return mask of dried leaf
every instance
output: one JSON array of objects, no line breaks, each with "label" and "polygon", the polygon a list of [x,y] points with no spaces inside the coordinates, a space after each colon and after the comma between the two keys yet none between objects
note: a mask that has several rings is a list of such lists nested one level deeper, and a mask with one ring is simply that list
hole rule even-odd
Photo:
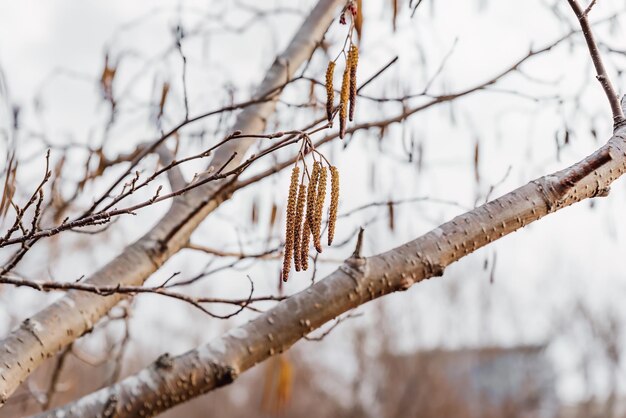
[{"label": "dried leaf", "polygon": [[278,210],[278,207],[275,202],[274,204],[273,202],[272,207],[270,213],[269,225],[269,229],[271,230],[275,224],[276,222]]},{"label": "dried leaf", "polygon": [[16,180],[17,162],[15,159],[15,153],[13,152],[10,156],[7,165],[3,190],[2,199],[0,203],[0,216],[4,217],[6,214],[9,208],[15,192],[16,188],[15,184]]},{"label": "dried leaf", "polygon": [[262,401],[263,409],[274,414],[278,414],[282,412],[291,398],[291,394],[293,385],[293,366],[285,354],[272,359],[268,364],[266,371]]},{"label": "dried leaf", "polygon": [[166,103],[168,95],[170,89],[170,85],[168,82],[164,82],[162,87],[160,100],[159,103],[159,112],[157,116],[157,119],[161,119],[164,113],[164,107]]},{"label": "dried leaf", "polygon": [[251,211],[251,222],[254,226],[255,225],[258,223],[258,203],[256,199],[255,199],[252,204]]},{"label": "dried leaf", "polygon": [[316,104],[316,100],[315,91],[316,83],[313,81],[312,80],[309,84],[309,104],[314,105]]},{"label": "dried leaf", "polygon": [[282,411],[290,399],[291,395],[292,384],[293,378],[293,369],[291,364],[288,359],[284,356],[279,356],[279,369],[277,389],[277,409]]},{"label": "dried leaf", "polygon": [[111,64],[110,61],[109,55],[110,54],[106,53],[104,67],[101,75],[100,82],[101,89],[105,100],[114,103],[113,94],[113,84],[117,69],[115,65]]},{"label": "dried leaf", "polygon": [[53,219],[55,223],[59,223],[63,218],[66,210],[69,206],[69,202],[64,199],[59,187],[63,168],[66,160],[65,155],[63,155],[56,164],[53,173],[53,178],[50,186],[51,192],[51,204],[53,211]]},{"label": "dried leaf", "polygon": [[391,0],[392,4],[393,13],[392,15],[392,19],[393,31],[395,32],[397,28],[398,5],[398,0]]},{"label": "dried leaf", "polygon": [[480,181],[479,165],[480,151],[480,143],[478,139],[477,139],[475,143],[474,152],[474,171],[475,179],[477,183]]},{"label": "dried leaf", "polygon": [[363,15],[362,12],[362,0],[357,0],[356,5],[357,3],[356,12],[356,16],[354,20],[355,28],[357,32],[359,40],[359,43],[362,39]]}]

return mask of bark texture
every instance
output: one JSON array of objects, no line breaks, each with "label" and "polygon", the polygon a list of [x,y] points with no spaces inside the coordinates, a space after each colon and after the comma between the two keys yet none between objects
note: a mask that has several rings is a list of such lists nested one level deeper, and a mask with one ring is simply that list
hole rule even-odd
[{"label": "bark texture", "polygon": [[124,417],[153,416],[177,404],[232,382],[239,374],[266,359],[287,349],[304,336],[333,318],[371,300],[396,291],[405,290],[422,280],[441,275],[448,265],[470,253],[553,212],[577,202],[598,196],[606,196],[612,182],[622,175],[626,169],[626,128],[620,128],[605,146],[578,163],[564,170],[537,179],[501,197],[461,215],[418,238],[383,254],[365,258],[353,256],[329,276],[302,292],[291,297],[249,323],[234,329],[218,339],[177,357],[162,355],[152,365],[114,385],[86,396],[75,402],[37,417],[64,417],[107,416]]},{"label": "bark texture", "polygon": [[[0,406],[44,359],[50,357],[91,329],[98,320],[120,301],[122,295],[103,296],[76,291],[68,293],[58,301],[25,321],[0,341]],[[184,246],[195,229],[209,213],[230,197],[227,192],[219,192],[221,182],[213,182],[197,188],[174,200],[170,209],[147,234],[123,250],[121,254],[91,276],[86,282],[96,285],[140,285],[170,257]],[[260,95],[278,88],[293,76],[295,72],[311,55],[322,39],[338,9],[345,0],[319,0],[283,53],[275,60],[256,92]],[[276,101],[272,100],[247,107],[239,115],[231,131],[241,131],[247,134],[262,134],[267,120],[275,110]],[[227,171],[241,163],[254,139],[236,139],[217,149],[211,163],[216,170],[223,167]]]}]

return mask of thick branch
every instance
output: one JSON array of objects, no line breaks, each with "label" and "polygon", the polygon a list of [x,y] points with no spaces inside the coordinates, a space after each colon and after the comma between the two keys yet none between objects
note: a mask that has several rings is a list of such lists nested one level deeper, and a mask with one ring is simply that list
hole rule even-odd
[{"label": "thick branch", "polygon": [[153,416],[177,404],[232,382],[239,374],[271,356],[282,352],[314,330],[341,314],[378,297],[400,290],[405,290],[422,280],[441,275],[447,266],[478,249],[555,211],[588,198],[606,195],[611,183],[626,171],[626,128],[620,128],[604,147],[580,162],[566,169],[533,181],[499,198],[453,219],[419,238],[383,254],[367,258],[351,257],[335,272],[306,290],[289,298],[253,321],[232,330],[217,340],[174,358],[164,355],[149,367],[117,384],[101,390],[65,406],[38,416],[43,417],[63,417],[102,416],[106,410],[116,417]]},{"label": "thick branch", "polygon": [[[53,355],[86,332],[121,299],[122,295],[117,294],[106,297],[74,291],[26,321],[0,342],[0,407],[29,374],[47,358]],[[186,245],[191,234],[204,218],[230,196],[215,193],[222,185],[218,182],[204,185],[174,200],[168,213],[143,237],[123,250],[121,254],[98,271],[85,282],[98,286],[118,285],[139,286],[170,257]],[[294,76],[295,71],[306,61],[316,48],[330,24],[337,8],[344,0],[319,0],[286,49],[275,61],[258,89],[259,94],[272,90]],[[276,99],[249,106],[240,113],[232,130],[251,134],[263,132],[267,120],[275,109]],[[216,152],[211,165],[220,168],[228,162],[227,170],[239,164],[252,143],[251,138],[230,142]]]}]

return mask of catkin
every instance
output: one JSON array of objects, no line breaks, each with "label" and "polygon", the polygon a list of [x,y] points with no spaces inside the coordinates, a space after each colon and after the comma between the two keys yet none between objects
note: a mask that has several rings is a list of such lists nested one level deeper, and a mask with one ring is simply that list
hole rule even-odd
[{"label": "catkin", "polygon": [[304,213],[304,208],[306,201],[307,188],[305,184],[300,184],[297,200],[295,220],[295,225],[293,245],[293,251],[294,263],[296,271],[300,271],[302,266],[301,259],[301,253],[300,249],[302,225]]},{"label": "catkin", "polygon": [[358,47],[356,45],[352,45],[349,51],[349,60],[350,74],[349,97],[349,102],[350,106],[349,111],[349,121],[353,121],[355,110],[357,94],[357,78],[356,78],[359,53]]},{"label": "catkin", "polygon": [[335,65],[336,65],[334,61],[330,61],[327,66],[325,83],[327,99],[326,102],[326,108],[327,118],[328,122],[332,122],[334,98],[334,91],[333,80]]},{"label": "catkin", "polygon": [[321,166],[320,162],[314,162],[309,183],[308,189],[307,200],[306,221],[309,227],[309,231],[313,231],[314,222],[315,218],[316,198],[317,184],[319,177]]},{"label": "catkin", "polygon": [[340,140],[344,138],[346,130],[346,122],[348,110],[349,95],[350,89],[350,60],[351,54],[348,54],[348,57],[346,61],[346,67],[343,74],[342,84],[341,88],[340,97],[340,106],[339,115],[340,129],[339,134]]},{"label": "catkin", "polygon": [[332,242],[334,238],[337,216],[338,211],[339,191],[339,174],[338,169],[334,166],[330,166],[331,180],[331,193],[330,210],[328,224],[328,246],[332,245]]},{"label": "catkin", "polygon": [[302,237],[302,241],[300,247],[300,252],[301,270],[306,271],[308,268],[309,248],[309,244],[311,233],[309,223],[305,220],[303,226]]},{"label": "catkin", "polygon": [[287,282],[291,266],[291,258],[292,258],[296,210],[296,203],[298,187],[299,171],[299,167],[295,166],[292,171],[290,186],[289,190],[287,208],[286,219],[285,245],[282,276],[284,281]]},{"label": "catkin", "polygon": [[313,229],[314,246],[317,252],[320,253],[322,252],[321,240],[321,226],[323,214],[323,209],[326,192],[327,180],[327,172],[325,167],[322,167],[320,171],[316,200],[315,205],[315,217]]}]

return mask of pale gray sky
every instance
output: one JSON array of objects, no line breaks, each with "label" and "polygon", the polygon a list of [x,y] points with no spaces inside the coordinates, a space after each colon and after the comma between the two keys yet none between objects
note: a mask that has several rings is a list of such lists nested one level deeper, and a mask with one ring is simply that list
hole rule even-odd
[{"label": "pale gray sky", "polygon": [[[153,87],[166,80],[180,83],[180,59],[175,53],[165,60],[158,58],[172,46],[171,29],[181,20],[189,32],[201,32],[183,45],[189,60],[189,95],[192,115],[219,107],[227,99],[225,85],[237,86],[236,98],[244,99],[289,37],[312,1],[245,2],[260,8],[282,5],[291,9],[236,36],[225,29],[239,26],[248,20],[230,2],[115,0],[104,3],[72,0],[18,1],[0,0],[0,59],[12,101],[23,107],[24,125],[36,132],[45,131],[52,143],[100,143],[105,136],[106,105],[100,101],[97,83],[107,47],[115,57],[121,56],[120,84],[131,98],[122,105],[126,115],[108,132],[110,156],[158,134],[145,104],[154,99]],[[496,87],[546,98],[537,103],[505,92],[481,92],[464,99],[417,114],[402,128],[395,126],[379,148],[376,132],[358,133],[347,150],[336,144],[326,150],[342,171],[342,211],[371,201],[422,196],[455,201],[468,209],[512,168],[492,196],[502,194],[536,177],[581,159],[599,145],[589,133],[593,123],[601,143],[610,137],[610,113],[599,85],[592,78],[592,70],[580,37],[574,37],[573,49],[566,43],[522,67],[527,76],[512,74]],[[574,302],[581,301],[601,315],[610,310],[626,320],[623,255],[626,232],[620,221],[626,207],[626,188],[620,179],[608,198],[566,209],[469,256],[448,269],[443,279],[430,280],[405,293],[385,297],[386,310],[394,317],[400,351],[439,345],[454,347],[494,344],[510,345],[544,342],[561,320],[566,325]],[[360,75],[366,78],[398,53],[400,62],[366,92],[374,96],[419,92],[457,41],[444,70],[432,86],[432,93],[457,91],[492,77],[534,47],[550,43],[569,30],[540,0],[522,2],[491,1],[480,11],[475,2],[435,1],[426,2],[413,19],[403,13],[397,34],[393,34],[386,4],[366,1]],[[53,252],[40,247],[29,256],[20,270],[47,273],[40,263],[55,257],[49,267],[55,278],[71,280],[95,270],[151,226],[167,205],[144,210],[137,218],[122,220],[111,229],[111,243],[105,245],[90,237],[63,236],[60,243],[88,242],[95,247],[86,252],[75,248]],[[173,301],[147,295],[138,299],[133,325],[137,335],[150,333],[156,351],[180,352],[221,333],[226,325],[219,325]],[[261,190],[244,190],[199,228],[194,240],[237,248],[238,234],[250,239],[261,238],[267,233],[266,225],[250,226],[238,220],[247,218],[253,198],[262,202],[261,215],[267,217],[271,202],[285,200],[287,174],[265,182]],[[405,205],[397,209],[397,229],[391,234],[384,219],[367,227],[365,249],[368,254],[380,252],[413,238],[464,210],[456,206],[430,202]],[[584,336],[568,326],[549,351],[560,370],[559,393],[571,401],[586,393],[577,365]],[[198,292],[240,296],[247,291],[246,273],[256,280],[260,294],[275,289],[276,263],[259,263],[209,280]],[[41,308],[41,299],[27,289],[2,293],[1,318],[26,316]],[[352,326],[368,326],[372,321],[372,307],[364,307],[365,316],[338,330],[319,346],[326,362],[350,362],[339,353],[350,345],[342,336]],[[190,276],[206,264],[205,256],[184,251],[165,265],[154,281],[178,271]],[[403,134],[423,140],[426,166],[420,174],[413,164],[401,164]],[[621,21],[599,27],[597,37],[613,46],[626,48]],[[338,235],[344,237],[374,215],[385,215],[384,208],[340,221]],[[174,88],[165,127],[174,125],[184,115],[179,85]],[[291,129],[310,120],[310,115],[296,115],[283,108],[276,129]],[[400,110],[389,105],[383,110],[364,102],[358,120],[377,119]],[[619,0],[603,0],[592,11],[598,21],[624,6]],[[571,142],[556,160],[555,133],[562,135],[566,126],[573,131]],[[344,28],[334,25],[329,35],[331,56],[340,51]],[[480,184],[475,183],[472,164],[475,139],[481,139]],[[309,274],[295,275],[286,288],[291,293],[309,284]],[[482,269],[484,258],[490,259],[497,253],[495,283],[489,284],[489,272]],[[295,103],[306,100],[308,88],[288,90],[285,100]],[[43,155],[43,148],[20,142],[17,148],[22,155]],[[624,66],[624,59],[614,56],[607,60],[612,75]],[[604,370],[598,365],[594,389],[603,394]],[[210,140],[215,120],[189,127],[187,133],[207,128]],[[24,184],[42,174],[36,163],[24,174]],[[327,251],[331,259],[347,258],[352,248]],[[322,68],[327,58],[317,53],[311,68]],[[34,111],[33,98],[40,94],[42,117]],[[337,264],[321,264],[318,277],[332,270]],[[193,318],[202,334],[189,331],[188,322]],[[211,14],[229,10],[224,19],[212,21]],[[626,79],[615,79],[619,91],[626,91]],[[576,109],[575,96],[581,92],[581,109]],[[374,169],[376,190],[368,189]],[[563,1],[558,10],[570,13]],[[561,96],[561,106],[551,96]],[[0,323],[3,334],[9,324]],[[426,56],[426,67],[418,64]]]}]

